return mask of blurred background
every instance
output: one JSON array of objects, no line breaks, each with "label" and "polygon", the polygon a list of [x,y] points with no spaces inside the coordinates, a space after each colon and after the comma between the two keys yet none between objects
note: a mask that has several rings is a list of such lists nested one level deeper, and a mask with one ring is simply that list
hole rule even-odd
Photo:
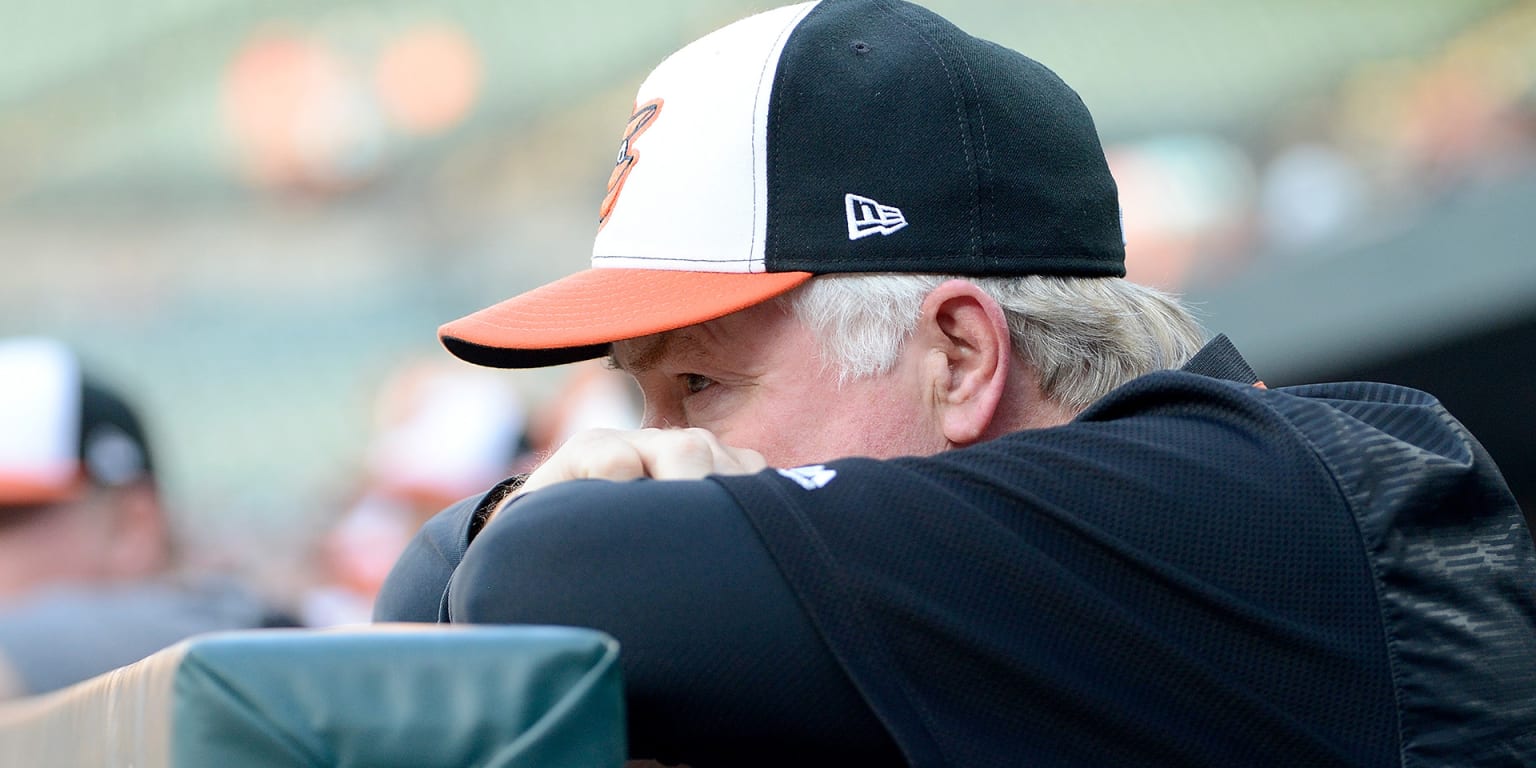
[{"label": "blurred background", "polygon": [[[590,384],[591,371],[495,372],[497,384],[418,385],[450,357],[436,343],[437,325],[585,265],[615,145],[642,76],[671,50],[731,20],[779,4],[738,0],[567,3],[237,0],[74,0],[9,8],[0,89],[0,335],[41,332],[69,340],[104,377],[144,402],[175,513],[201,562],[250,574],[275,592],[293,592],[314,579],[315,562],[381,535],[374,484],[380,467],[474,464],[431,453],[402,456],[400,445],[536,443],[561,429],[548,414],[579,420],[561,397]],[[1530,511],[1536,501],[1536,5],[1532,0],[1166,0],[930,0],[928,5],[966,29],[1042,60],[1077,89],[1095,115],[1122,192],[1131,278],[1184,293],[1211,328],[1231,335],[1271,385],[1363,377],[1424,387],[1440,395],[1483,439]],[[420,426],[411,415],[482,397],[507,418],[502,431]],[[608,394],[590,421],[631,419],[623,394]],[[472,475],[416,495],[436,503],[485,481]],[[461,393],[413,407],[412,389]],[[388,565],[348,565],[358,580]]]}]

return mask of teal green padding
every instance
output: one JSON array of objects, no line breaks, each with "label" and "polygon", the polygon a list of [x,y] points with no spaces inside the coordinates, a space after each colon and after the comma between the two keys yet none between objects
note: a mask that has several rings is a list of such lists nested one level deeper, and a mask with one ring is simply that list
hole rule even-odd
[{"label": "teal green padding", "polygon": [[624,718],[617,643],[599,632],[566,627],[488,626],[435,629],[425,624],[423,631],[341,632],[274,630],[208,636],[193,642],[175,676],[171,750],[175,768],[359,767],[619,768],[625,756]]}]

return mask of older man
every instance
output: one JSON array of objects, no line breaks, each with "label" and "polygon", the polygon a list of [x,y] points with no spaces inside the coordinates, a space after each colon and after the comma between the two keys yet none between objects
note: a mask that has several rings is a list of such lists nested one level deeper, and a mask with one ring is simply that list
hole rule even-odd
[{"label": "older man", "polygon": [[443,326],[444,345],[466,361],[503,368],[549,365],[608,354],[641,385],[649,430],[582,434],[534,472],[447,510],[427,525],[390,575],[376,618],[580,624],[610,631],[623,644],[633,755],[696,765],[1319,765],[1522,764],[1536,755],[1536,558],[1518,508],[1484,449],[1429,395],[1392,386],[1354,383],[1267,390],[1224,337],[1210,342],[1174,300],[1125,281],[1117,195],[1089,114],[1073,92],[1040,63],[966,34],[916,5],[878,0],[827,0],[774,10],[720,29],[667,58],[642,85],[618,149],[590,269]]}]

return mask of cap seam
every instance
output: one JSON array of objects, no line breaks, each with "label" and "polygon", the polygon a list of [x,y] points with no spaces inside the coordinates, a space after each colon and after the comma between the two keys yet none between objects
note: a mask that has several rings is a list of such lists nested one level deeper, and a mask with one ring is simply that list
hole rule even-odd
[{"label": "cap seam", "polygon": [[[984,168],[989,190],[992,183],[992,164],[989,139],[985,122],[985,111],[982,107],[981,88],[967,57],[957,44],[955,54],[965,69],[966,78],[970,83],[976,102],[975,117],[980,135],[978,142],[978,160],[975,169],[976,182],[975,193],[978,208],[977,217],[984,233],[992,232],[996,217],[995,205],[983,205],[981,200],[982,178]],[[984,239],[979,239],[975,246],[975,257],[986,257],[986,243]]]},{"label": "cap seam", "polygon": [[922,29],[905,17],[891,4],[879,1],[876,5],[918,36],[935,56],[949,83],[960,133],[960,137],[971,179],[971,214],[969,218],[969,239],[968,256],[974,260],[979,254],[979,242],[978,221],[980,214],[979,191],[976,181],[976,161],[964,109],[964,99],[958,88],[955,75],[951,70],[940,47],[924,33]]},{"label": "cap seam", "polygon": [[[763,272],[771,271],[768,266],[769,241],[775,236],[768,230],[767,211],[759,211],[757,196],[758,182],[756,157],[758,153],[755,117],[758,113],[758,105],[763,95],[762,81],[770,63],[774,64],[774,78],[768,85],[769,101],[764,113],[764,140],[768,139],[774,104],[772,96],[778,79],[785,69],[784,54],[787,48],[786,40],[816,7],[798,15],[781,30],[763,63],[758,80],[759,87],[754,97],[753,109],[749,119],[751,134],[750,144],[752,155],[752,228],[748,240],[748,257],[746,261],[750,267],[757,240],[756,223],[760,214],[764,217],[764,239]],[[777,167],[779,151],[776,147],[768,150],[773,156],[765,159],[764,175],[772,178],[767,165],[770,161]],[[768,198],[771,191],[765,178],[763,186],[763,203],[766,208],[769,204]]]},{"label": "cap seam", "polygon": [[628,260],[666,262],[682,262],[712,264],[736,264],[745,263],[750,265],[752,261],[751,257],[727,259],[713,258],[695,258],[671,256],[645,256],[623,255],[603,255],[592,257],[592,261],[613,260]]}]

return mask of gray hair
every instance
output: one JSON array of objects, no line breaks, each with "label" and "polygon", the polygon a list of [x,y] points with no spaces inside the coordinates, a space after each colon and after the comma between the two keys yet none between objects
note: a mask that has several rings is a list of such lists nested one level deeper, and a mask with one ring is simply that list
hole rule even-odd
[{"label": "gray hair", "polygon": [[1136,376],[1183,365],[1204,344],[1205,332],[1185,307],[1168,294],[1118,278],[1024,277],[980,277],[880,273],[820,275],[779,300],[819,338],[824,364],[836,369],[842,381],[889,372],[916,326],[922,302],[930,292],[949,279],[964,279],[976,285],[997,300],[1006,314],[1014,350],[1036,370],[1043,395],[1076,413]]}]

